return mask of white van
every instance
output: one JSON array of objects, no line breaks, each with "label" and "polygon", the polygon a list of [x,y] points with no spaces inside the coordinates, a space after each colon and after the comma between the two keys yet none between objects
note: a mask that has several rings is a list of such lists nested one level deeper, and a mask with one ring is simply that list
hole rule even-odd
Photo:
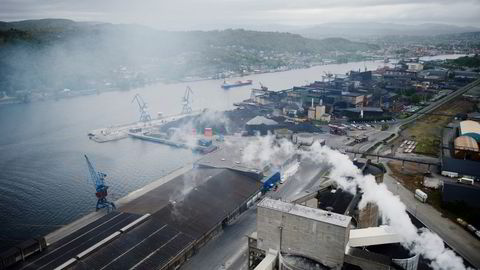
[{"label": "white van", "polygon": [[415,192],[415,198],[420,201],[424,203],[427,201],[428,197],[428,195],[426,193],[419,189],[416,189]]},{"label": "white van", "polygon": [[467,177],[464,177],[460,178],[456,181],[459,183],[471,185],[474,185],[474,179]]}]

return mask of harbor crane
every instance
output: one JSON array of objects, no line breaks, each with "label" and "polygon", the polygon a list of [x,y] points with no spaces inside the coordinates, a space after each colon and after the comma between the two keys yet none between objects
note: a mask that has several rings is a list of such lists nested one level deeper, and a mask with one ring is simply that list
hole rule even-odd
[{"label": "harbor crane", "polygon": [[148,112],[147,104],[139,94],[136,94],[132,100],[132,103],[136,101],[139,107],[140,113],[140,121],[146,124],[152,120],[150,115]]},{"label": "harbor crane", "polygon": [[192,106],[191,108],[192,103],[192,99],[193,91],[188,85],[185,90],[184,96],[182,99],[182,103],[183,105],[181,114],[187,114],[192,112]]},{"label": "harbor crane", "polygon": [[114,203],[107,200],[108,191],[108,187],[105,183],[105,177],[107,176],[106,174],[101,172],[97,172],[94,168],[87,155],[84,155],[86,160],[90,175],[90,179],[93,183],[97,192],[95,194],[97,198],[96,211],[103,208],[107,208],[107,211],[110,212],[111,210],[115,210],[116,208]]}]

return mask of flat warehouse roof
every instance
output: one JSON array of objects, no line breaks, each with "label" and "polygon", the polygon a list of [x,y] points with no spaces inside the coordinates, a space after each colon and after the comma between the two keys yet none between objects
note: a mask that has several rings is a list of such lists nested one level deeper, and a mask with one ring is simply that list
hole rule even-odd
[{"label": "flat warehouse roof", "polygon": [[[47,247],[46,251],[29,257],[26,263],[16,265],[21,269],[52,269],[61,265],[68,264],[68,268],[79,269],[162,269],[175,259],[198,240],[221,224],[223,220],[241,206],[259,190],[260,183],[242,173],[227,169],[207,168],[196,168],[185,173],[131,201],[119,209],[124,212],[112,212],[89,224]],[[120,232],[122,228],[129,226],[134,223],[128,230]],[[144,215],[147,211],[151,215]]]}]

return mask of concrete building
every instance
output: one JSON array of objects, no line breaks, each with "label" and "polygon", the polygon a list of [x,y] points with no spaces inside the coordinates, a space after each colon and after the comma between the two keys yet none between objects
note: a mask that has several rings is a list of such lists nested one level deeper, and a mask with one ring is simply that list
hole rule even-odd
[{"label": "concrete building", "polygon": [[351,217],[322,210],[266,198],[257,205],[257,248],[264,250],[272,249],[289,254],[309,258],[331,268],[340,268],[343,263],[345,247],[347,243],[350,230]]},{"label": "concrete building", "polygon": [[302,205],[266,198],[258,204],[257,213],[257,232],[252,233],[248,238],[249,256],[248,269],[262,270],[271,269],[291,270],[324,269],[343,269],[384,270],[397,269],[416,270],[419,263],[419,255],[412,255],[399,244],[402,238],[387,226],[356,229],[350,216]]},{"label": "concrete building", "polygon": [[308,119],[310,120],[314,120],[326,122],[330,122],[331,117],[330,115],[325,113],[326,109],[327,108],[323,105],[318,105],[314,107],[309,107],[308,112]]}]

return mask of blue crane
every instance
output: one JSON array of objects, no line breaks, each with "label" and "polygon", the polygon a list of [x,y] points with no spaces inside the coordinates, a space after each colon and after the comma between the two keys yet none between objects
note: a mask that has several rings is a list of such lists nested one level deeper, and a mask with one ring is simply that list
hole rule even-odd
[{"label": "blue crane", "polygon": [[116,208],[114,203],[107,200],[108,190],[108,186],[105,185],[105,177],[108,176],[104,173],[95,171],[95,170],[92,164],[87,156],[85,155],[86,160],[90,175],[90,179],[93,183],[95,187],[96,191],[95,196],[96,194],[97,200],[96,209],[97,211],[102,208],[107,208],[108,211],[113,210]]},{"label": "blue crane", "polygon": [[135,100],[136,101],[139,107],[140,113],[140,121],[146,123],[152,120],[150,114],[148,113],[147,104],[139,94],[136,94],[132,100],[132,104]]}]

